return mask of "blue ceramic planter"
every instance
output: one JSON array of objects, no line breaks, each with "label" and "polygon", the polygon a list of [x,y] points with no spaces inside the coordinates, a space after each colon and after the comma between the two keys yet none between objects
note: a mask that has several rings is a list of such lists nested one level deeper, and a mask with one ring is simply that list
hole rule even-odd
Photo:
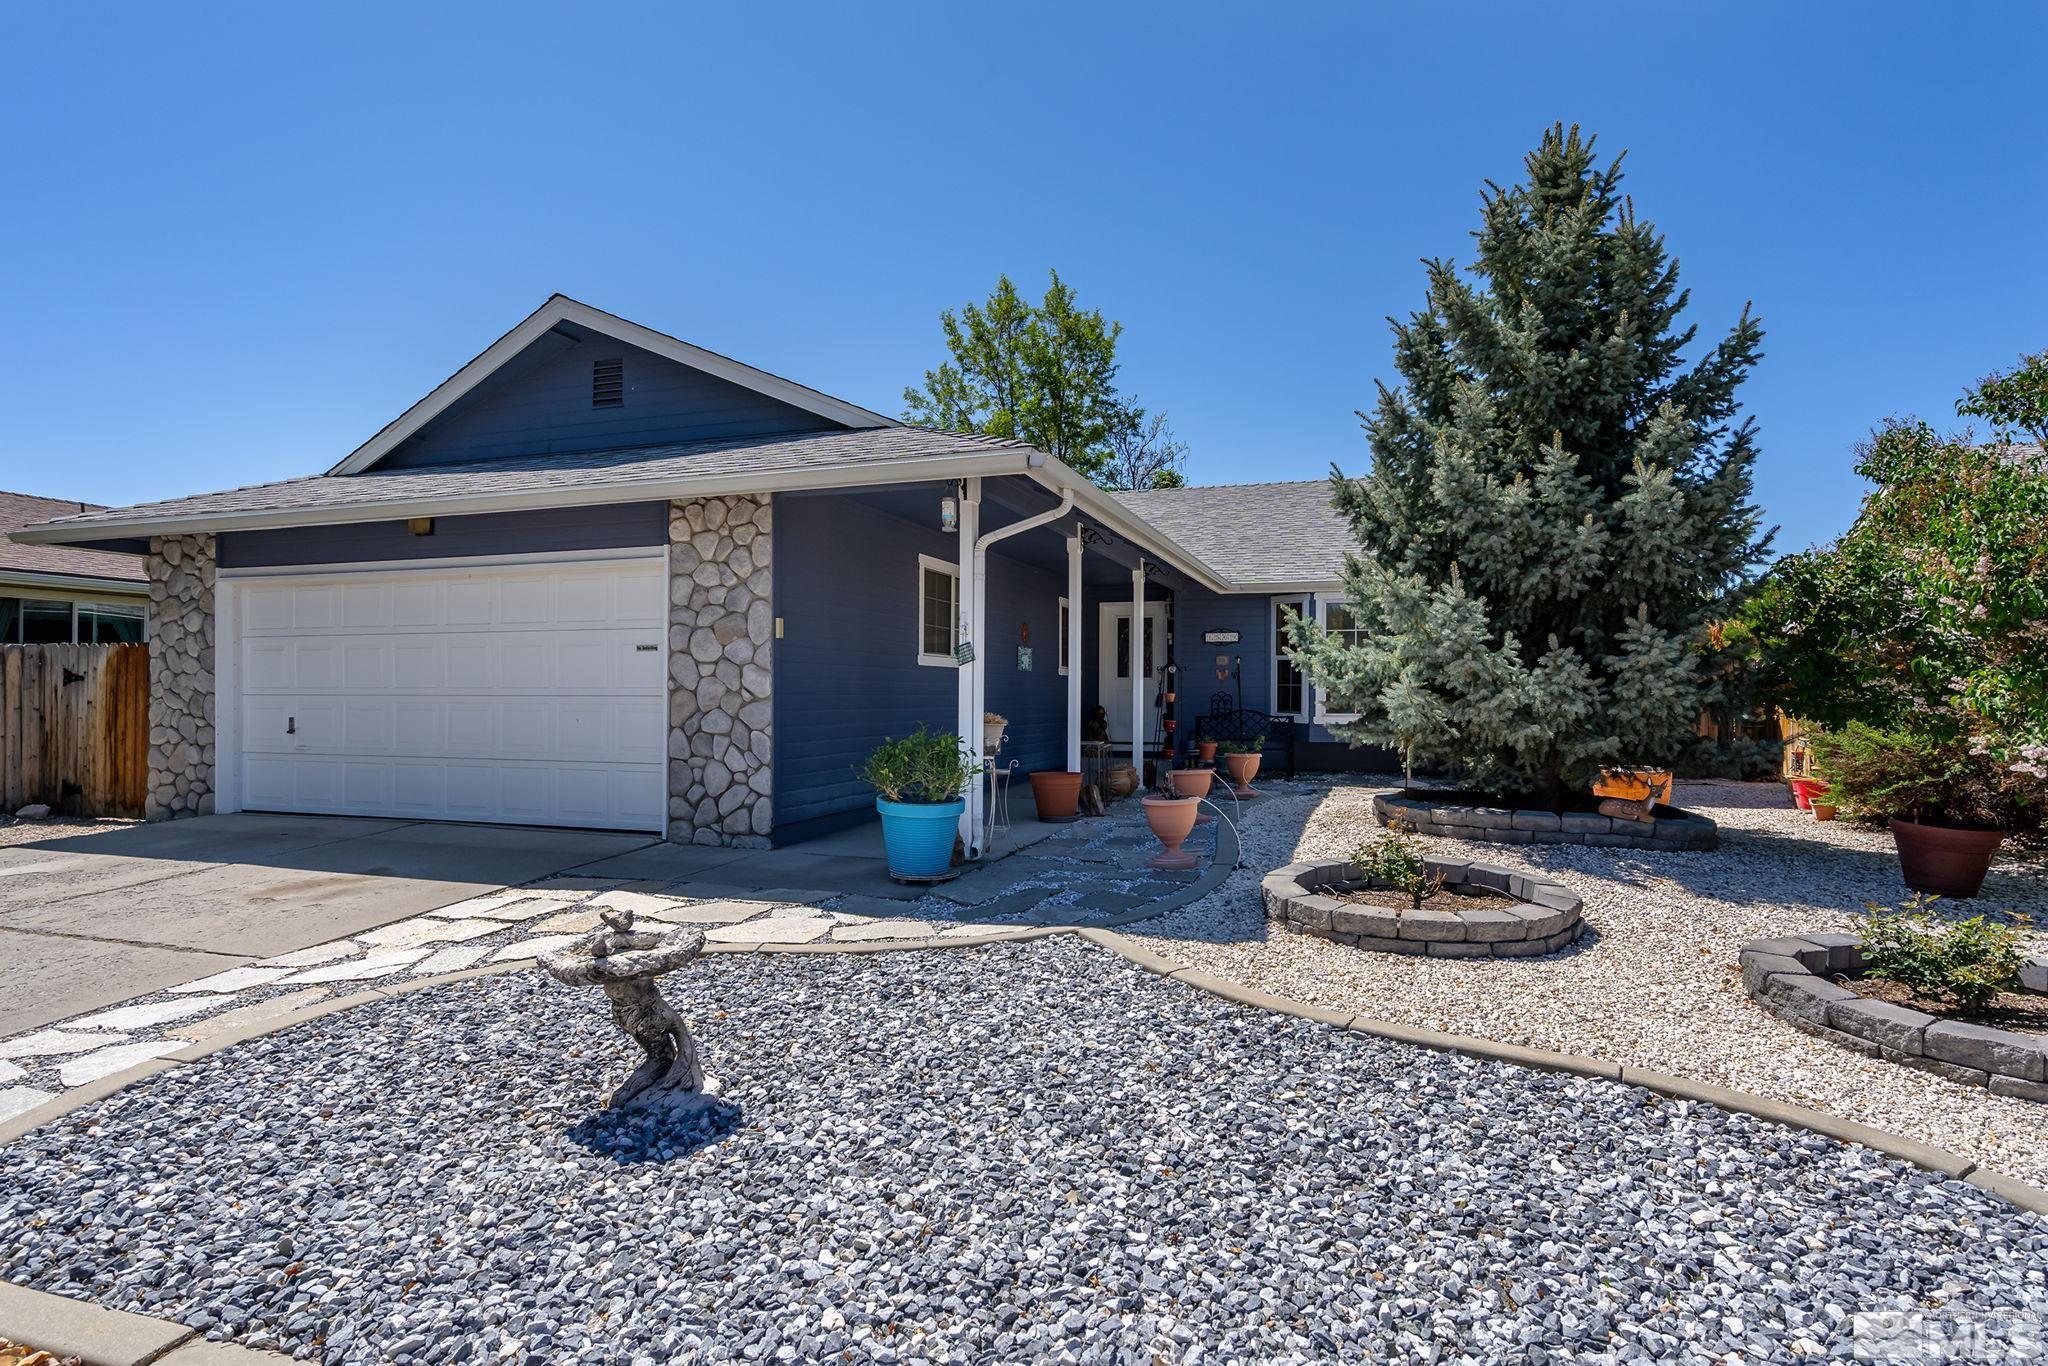
[{"label": "blue ceramic planter", "polygon": [[965,800],[958,799],[944,803],[914,803],[894,802],[878,797],[875,802],[882,822],[889,874],[898,878],[928,879],[943,877],[949,872],[958,821],[965,809]]}]

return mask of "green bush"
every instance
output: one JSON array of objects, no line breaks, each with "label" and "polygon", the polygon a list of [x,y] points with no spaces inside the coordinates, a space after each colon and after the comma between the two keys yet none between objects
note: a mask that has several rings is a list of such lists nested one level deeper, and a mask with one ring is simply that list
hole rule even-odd
[{"label": "green bush", "polygon": [[1413,908],[1419,909],[1425,899],[1441,888],[1442,876],[1429,871],[1419,844],[1409,835],[1395,829],[1366,840],[1354,850],[1350,860],[1355,870],[1373,882],[1407,895]]},{"label": "green bush", "polygon": [[1851,819],[1880,824],[1894,818],[1953,827],[2022,830],[2035,819],[2033,784],[1955,739],[1904,729],[1888,730],[1853,721],[1838,731],[1817,732],[1811,737],[1814,774],[1828,783],[1832,799]]},{"label": "green bush", "polygon": [[858,773],[887,800],[908,803],[944,803],[958,799],[977,772],[970,753],[957,736],[948,732],[930,733],[922,726],[908,737],[887,739],[868,756]]},{"label": "green bush", "polygon": [[1868,915],[1860,919],[1866,976],[1897,982],[1923,997],[1966,1009],[1985,1007],[2000,993],[2021,989],[2023,917],[2013,917],[2018,923],[1998,924],[1981,914],[1950,925],[1928,912],[1936,897],[1916,896],[1896,910],[1870,902]]}]

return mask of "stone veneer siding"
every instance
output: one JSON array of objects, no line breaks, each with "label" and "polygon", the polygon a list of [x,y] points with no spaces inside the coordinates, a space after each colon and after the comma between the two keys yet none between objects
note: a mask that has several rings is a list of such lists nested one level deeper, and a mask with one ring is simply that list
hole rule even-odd
[{"label": "stone veneer siding", "polygon": [[670,591],[668,777],[670,841],[707,845],[763,847],[772,828],[773,685],[772,507],[769,495],[743,495],[674,502],[670,510],[669,585]]},{"label": "stone veneer siding", "polygon": [[147,559],[150,599],[149,785],[145,805],[146,819],[158,820],[213,812],[216,791],[215,542],[211,534],[153,537]]}]

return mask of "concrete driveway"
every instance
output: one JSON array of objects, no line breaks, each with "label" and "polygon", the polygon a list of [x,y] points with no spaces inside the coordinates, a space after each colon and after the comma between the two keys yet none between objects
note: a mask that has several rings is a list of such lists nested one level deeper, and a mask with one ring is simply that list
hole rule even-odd
[{"label": "concrete driveway", "polygon": [[0,848],[0,1037],[237,966],[406,918],[486,892],[617,856],[656,842],[646,835],[334,817],[239,814],[205,817],[39,841]]}]

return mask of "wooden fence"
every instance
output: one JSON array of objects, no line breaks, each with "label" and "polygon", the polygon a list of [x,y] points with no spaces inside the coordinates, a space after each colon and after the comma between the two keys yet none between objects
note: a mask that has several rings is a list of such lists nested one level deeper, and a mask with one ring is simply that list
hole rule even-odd
[{"label": "wooden fence", "polygon": [[55,812],[83,816],[142,817],[147,789],[149,656],[146,644],[0,646],[0,812],[11,812],[26,804],[45,803]]}]

